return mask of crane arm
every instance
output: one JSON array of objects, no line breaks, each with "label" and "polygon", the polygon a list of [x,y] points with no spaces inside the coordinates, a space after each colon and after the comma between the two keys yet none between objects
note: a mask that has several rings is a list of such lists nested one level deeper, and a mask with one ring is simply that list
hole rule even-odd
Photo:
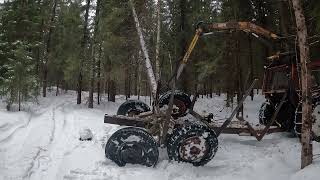
[{"label": "crane arm", "polygon": [[232,22],[218,23],[207,23],[199,22],[196,27],[196,32],[190,44],[188,49],[179,65],[175,78],[177,80],[178,80],[184,68],[187,63],[190,56],[200,36],[204,34],[204,33],[208,33],[219,30],[238,30],[246,32],[251,33],[256,37],[262,36],[273,40],[277,40],[281,39],[281,37],[270,31],[250,22],[234,22],[230,21]]},{"label": "crane arm", "polygon": [[203,34],[204,33],[211,32],[219,30],[238,30],[250,33],[254,33],[255,36],[264,36],[264,37],[276,40],[281,39],[281,37],[274,33],[262,27],[257,25],[250,22],[235,22],[229,21],[231,22],[219,23],[209,23],[211,24],[201,22],[197,24],[197,29],[202,29]]}]

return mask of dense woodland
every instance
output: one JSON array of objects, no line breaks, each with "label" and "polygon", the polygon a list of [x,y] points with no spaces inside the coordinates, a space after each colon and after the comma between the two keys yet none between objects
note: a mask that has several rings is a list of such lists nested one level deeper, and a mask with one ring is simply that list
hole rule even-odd
[{"label": "dense woodland", "polygon": [[[0,88],[1,96],[5,97],[8,111],[12,104],[28,100],[35,100],[40,96],[46,97],[48,89],[54,87],[57,95],[63,90],[75,90],[78,95],[75,99],[75,104],[88,103],[89,109],[100,102],[102,96],[108,96],[108,101],[115,101],[115,95],[122,94],[129,98],[132,95],[151,95],[144,66],[144,60],[128,0],[5,0],[0,7]],[[294,39],[296,35],[295,19],[291,1],[279,0],[142,0],[135,0],[135,6],[140,21],[157,78],[164,84],[170,79],[176,68],[178,63],[183,57],[195,31],[194,25],[200,21],[209,22],[250,21],[282,36],[290,37]],[[213,93],[228,93],[227,106],[237,93],[242,93],[247,86],[256,76],[260,81],[256,88],[260,89],[264,65],[269,63],[266,57],[273,55],[273,50],[245,32],[232,31],[218,33],[201,38],[190,58],[190,62],[184,72],[178,87],[192,95],[198,86],[199,94],[211,97]],[[309,38],[311,60],[320,58],[320,3],[316,0],[305,0],[303,3]],[[82,91],[89,91],[89,99],[80,96]]]}]

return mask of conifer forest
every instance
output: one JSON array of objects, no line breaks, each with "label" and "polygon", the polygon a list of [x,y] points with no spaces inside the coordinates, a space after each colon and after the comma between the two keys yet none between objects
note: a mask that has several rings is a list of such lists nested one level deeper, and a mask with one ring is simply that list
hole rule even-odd
[{"label": "conifer forest", "polygon": [[319,179],[320,129],[320,1],[316,0],[0,0],[0,180],[11,179],[148,179],[152,180],[161,179],[173,180],[186,179],[293,179]]}]

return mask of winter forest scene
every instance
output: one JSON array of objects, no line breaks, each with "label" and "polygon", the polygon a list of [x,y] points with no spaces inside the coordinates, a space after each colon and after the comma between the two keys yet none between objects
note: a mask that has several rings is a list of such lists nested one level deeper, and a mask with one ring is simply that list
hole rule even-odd
[{"label": "winter forest scene", "polygon": [[320,0],[0,0],[0,180],[242,180],[320,180]]}]

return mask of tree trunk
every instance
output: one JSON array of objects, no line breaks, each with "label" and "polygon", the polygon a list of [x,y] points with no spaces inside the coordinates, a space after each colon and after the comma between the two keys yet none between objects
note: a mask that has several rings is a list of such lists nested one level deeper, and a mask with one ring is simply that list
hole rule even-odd
[{"label": "tree trunk", "polygon": [[78,76],[77,89],[77,104],[81,104],[81,99],[82,99],[81,95],[82,91],[83,71],[84,62],[87,56],[87,48],[89,37],[88,25],[89,21],[88,21],[90,5],[91,0],[87,0],[85,12],[85,18],[84,25],[83,36],[81,44],[80,55],[80,67]]},{"label": "tree trunk", "polygon": [[137,14],[136,13],[136,9],[135,11],[133,0],[129,0],[129,3],[131,7],[135,23],[137,31],[139,38],[142,51],[145,58],[145,65],[147,73],[147,78],[148,76],[151,91],[153,99],[154,97],[154,100],[156,96],[157,84],[155,77],[149,57],[145,41],[142,33],[142,29],[141,29]]},{"label": "tree trunk", "polygon": [[94,35],[92,44],[92,48],[91,65],[91,73],[90,86],[89,99],[88,108],[93,108],[93,95],[94,91],[95,77],[96,73],[95,68],[96,64],[95,57],[95,50],[97,42],[97,36],[99,32],[98,31],[99,24],[100,8],[101,0],[97,0],[97,5],[96,9],[95,16],[94,33],[93,31]]},{"label": "tree trunk", "polygon": [[56,83],[56,96],[60,95],[59,94],[59,80],[57,80]]},{"label": "tree trunk", "polygon": [[160,62],[159,58],[160,50],[160,44],[161,38],[160,40],[161,26],[161,0],[158,0],[157,7],[157,32],[156,47],[156,51],[155,64],[155,68],[156,74],[155,72],[156,78],[157,79],[155,80],[160,81]]},{"label": "tree trunk", "polygon": [[51,37],[53,30],[53,24],[55,20],[56,13],[57,1],[59,0],[54,0],[53,3],[54,3],[53,5],[51,14],[49,23],[48,24],[49,29],[47,33],[48,33],[47,36],[45,47],[44,59],[43,72],[43,97],[46,97],[47,82],[48,70],[48,63],[50,59],[51,41]]},{"label": "tree trunk", "polygon": [[97,101],[98,105],[100,104],[100,100],[101,84],[101,65],[102,49],[102,45],[100,42],[99,47],[99,52],[97,66]]},{"label": "tree trunk", "polygon": [[110,80],[109,83],[109,85],[108,86],[110,95],[109,96],[108,101],[115,102],[116,90],[116,85],[114,80]]},{"label": "tree trunk", "polygon": [[311,96],[311,74],[308,70],[307,65],[310,61],[309,46],[307,40],[307,30],[302,4],[300,0],[292,0],[293,9],[294,9],[295,16],[297,27],[297,32],[299,48],[300,55],[301,71],[301,79],[302,101],[302,120],[301,141],[302,145],[301,160],[301,169],[311,164],[313,156],[312,147],[311,135],[312,123],[312,103],[310,98]]},{"label": "tree trunk", "polygon": [[[254,72],[253,57],[252,44],[252,40],[251,36],[248,36],[249,50],[249,67],[250,65],[249,69],[250,67],[249,76],[250,76],[249,79],[249,84],[253,82],[254,78]],[[254,89],[252,89],[250,93],[251,98],[252,102],[254,98]]]}]

